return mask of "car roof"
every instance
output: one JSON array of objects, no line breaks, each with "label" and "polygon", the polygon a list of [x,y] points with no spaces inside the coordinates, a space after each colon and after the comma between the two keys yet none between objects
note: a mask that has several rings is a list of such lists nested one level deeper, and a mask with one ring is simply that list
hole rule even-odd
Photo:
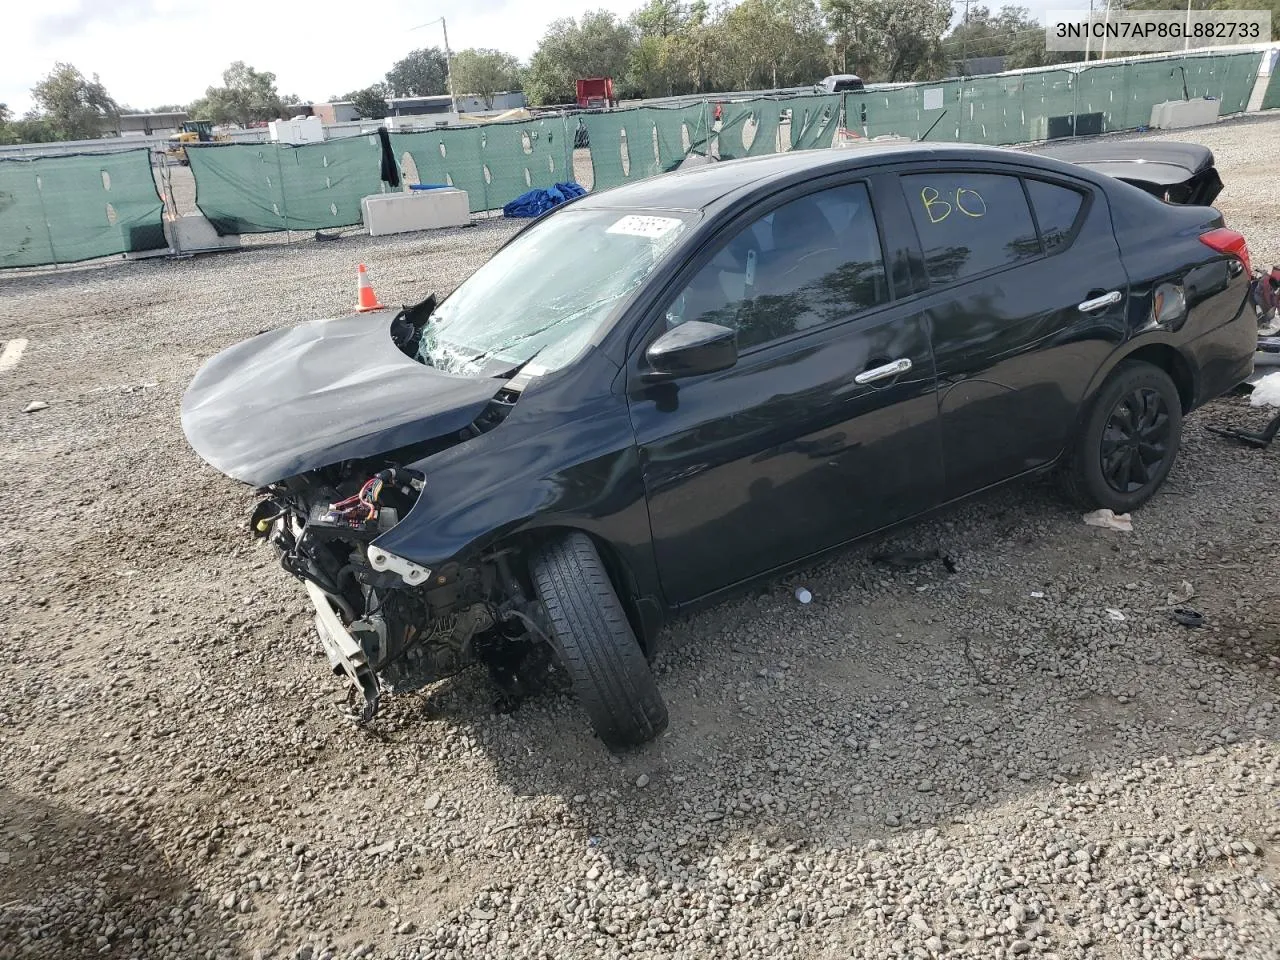
[{"label": "car roof", "polygon": [[915,141],[895,141],[884,143],[871,143],[848,149],[798,150],[758,157],[707,163],[648,178],[597,193],[590,193],[574,204],[579,209],[647,209],[704,210],[727,196],[766,186],[771,181],[783,182],[879,165],[888,162],[936,161],[941,162],[992,161],[1015,162],[1048,170],[1082,172],[1081,168],[1059,161],[1000,148],[965,144],[946,145],[922,143]]}]

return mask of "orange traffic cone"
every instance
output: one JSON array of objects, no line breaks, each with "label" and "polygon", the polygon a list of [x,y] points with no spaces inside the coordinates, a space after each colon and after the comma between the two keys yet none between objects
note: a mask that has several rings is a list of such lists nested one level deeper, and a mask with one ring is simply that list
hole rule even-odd
[{"label": "orange traffic cone", "polygon": [[359,312],[369,312],[384,309],[383,305],[379,302],[368,278],[367,269],[364,264],[359,264],[357,272],[358,286],[358,299],[355,309]]}]

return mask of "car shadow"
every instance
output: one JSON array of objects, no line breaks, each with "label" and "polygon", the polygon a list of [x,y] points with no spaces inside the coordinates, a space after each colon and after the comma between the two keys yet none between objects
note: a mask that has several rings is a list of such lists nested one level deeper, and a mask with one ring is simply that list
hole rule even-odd
[{"label": "car shadow", "polygon": [[224,914],[152,845],[136,816],[132,827],[123,819],[92,814],[6,787],[0,787],[0,959],[14,958],[135,957],[162,954],[235,958],[248,956],[234,931],[223,923]]},{"label": "car shadow", "polygon": [[[1259,651],[1280,654],[1280,631],[1256,642],[1247,662],[1216,633],[1178,628],[1161,611],[1131,610],[1122,622],[1091,602],[1088,585],[1063,586],[1055,580],[1055,565],[1091,571],[1123,598],[1129,569],[1116,536],[1086,526],[1043,486],[1032,485],[970,504],[677,622],[665,630],[655,668],[670,714],[669,728],[654,743],[613,757],[595,739],[573,697],[555,688],[527,703],[513,716],[496,716],[486,708],[494,694],[481,673],[458,678],[428,699],[430,714],[460,725],[486,753],[499,779],[517,796],[562,798],[586,845],[612,868],[652,880],[698,870],[731,848],[821,852],[889,842],[897,835],[962,827],[980,813],[1036,797],[1051,805],[1061,786],[1107,778],[1147,762],[1175,765],[1263,734],[1250,707],[1280,692],[1276,664]],[[940,559],[894,565],[893,557],[943,555],[958,530],[972,553],[998,552],[1013,563],[993,572],[961,555],[955,575]],[[1013,626],[1022,611],[1047,602],[1066,611],[1020,633]],[[1234,599],[1221,589],[1197,599],[1229,630]],[[1021,576],[1017,562],[1043,547],[1044,536],[1056,545]],[[1213,680],[1189,685],[1175,664],[1196,657],[1195,676]],[[803,582],[817,599],[804,606],[792,594]]]}]

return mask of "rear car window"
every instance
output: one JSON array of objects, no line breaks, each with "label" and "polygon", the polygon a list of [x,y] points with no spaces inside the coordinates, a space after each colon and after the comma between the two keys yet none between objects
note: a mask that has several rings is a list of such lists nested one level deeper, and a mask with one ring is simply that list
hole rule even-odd
[{"label": "rear car window", "polygon": [[1033,206],[1046,252],[1050,254],[1066,247],[1070,242],[1072,231],[1083,204],[1084,196],[1077,190],[1037,180],[1027,179],[1025,183]]},{"label": "rear car window", "polygon": [[947,284],[1041,255],[1041,248],[1019,177],[996,174],[942,172],[936,174],[906,175],[901,178],[925,258],[927,273],[932,284]]}]

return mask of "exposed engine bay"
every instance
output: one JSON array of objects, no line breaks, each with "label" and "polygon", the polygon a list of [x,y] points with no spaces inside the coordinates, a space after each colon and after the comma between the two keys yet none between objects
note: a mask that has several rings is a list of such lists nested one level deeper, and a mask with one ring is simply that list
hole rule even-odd
[{"label": "exposed engine bay", "polygon": [[[509,546],[477,557],[468,563],[450,562],[431,570],[379,549],[373,542],[406,517],[426,488],[425,475],[400,463],[347,460],[270,484],[250,517],[251,533],[274,546],[283,568],[304,583],[317,609],[317,630],[335,673],[345,675],[365,698],[360,717],[367,721],[377,713],[381,692],[408,693],[480,662],[488,665],[509,706],[523,696],[522,679],[536,663],[545,635],[537,623],[538,610],[514,573],[517,548]],[[500,425],[519,397],[517,382],[509,382],[498,389],[486,408],[463,430],[412,450],[416,457],[460,443]],[[431,297],[415,307],[406,307],[394,320],[390,331],[397,349],[411,357],[435,302]]]},{"label": "exposed engine bay", "polygon": [[463,565],[453,561],[433,571],[393,557],[371,545],[374,539],[397,524],[409,511],[425,486],[421,473],[394,465],[367,477],[357,464],[347,463],[274,484],[250,517],[251,532],[273,544],[283,568],[303,582],[317,605],[317,629],[335,673],[344,674],[363,695],[362,720],[375,716],[382,691],[405,694],[478,663],[486,664],[510,701],[519,700],[521,665],[538,649],[542,632],[534,619],[537,611],[513,573],[514,548],[499,550]]}]

